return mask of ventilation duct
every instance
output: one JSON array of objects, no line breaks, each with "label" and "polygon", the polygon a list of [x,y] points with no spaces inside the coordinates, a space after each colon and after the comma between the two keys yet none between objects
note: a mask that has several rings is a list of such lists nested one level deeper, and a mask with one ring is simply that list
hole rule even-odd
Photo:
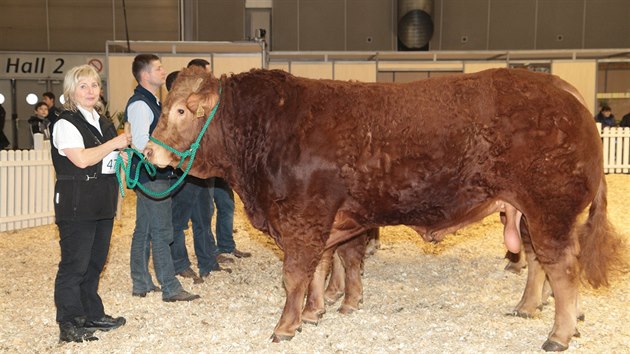
[{"label": "ventilation duct", "polygon": [[428,45],[434,30],[434,25],[432,20],[434,0],[398,0],[398,31],[399,50],[428,50]]}]

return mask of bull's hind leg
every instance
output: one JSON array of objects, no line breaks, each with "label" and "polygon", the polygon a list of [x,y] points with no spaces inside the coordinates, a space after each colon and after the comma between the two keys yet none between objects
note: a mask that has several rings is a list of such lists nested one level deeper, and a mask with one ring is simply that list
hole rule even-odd
[{"label": "bull's hind leg", "polygon": [[579,336],[577,329],[578,274],[577,257],[570,252],[566,252],[560,262],[552,264],[547,264],[543,266],[548,275],[555,301],[555,319],[553,328],[542,348],[547,351],[561,351],[567,349],[570,341],[573,336]]},{"label": "bull's hind leg", "polygon": [[525,289],[521,299],[513,311],[514,315],[526,318],[530,318],[534,316],[537,310],[542,307],[542,298],[546,275],[541,265],[538,261],[532,247],[530,233],[525,218],[522,218],[520,225],[522,243],[527,262],[527,279]]},{"label": "bull's hind leg", "polygon": [[327,305],[332,305],[344,295],[345,283],[345,270],[342,262],[338,252],[335,252],[332,259],[332,264],[331,271],[329,279],[328,284],[324,293],[324,300]]},{"label": "bull's hind leg", "polygon": [[349,314],[359,309],[359,306],[362,301],[362,294],[363,292],[361,276],[362,265],[366,252],[368,240],[368,234],[366,232],[350,240],[339,246],[338,251],[341,260],[345,271],[345,294],[343,302],[339,309],[342,314]]},{"label": "bull's hind leg", "polygon": [[325,241],[321,236],[324,232],[311,229],[309,233],[300,237],[286,237],[282,239],[283,243],[285,256],[283,264],[283,281],[285,289],[286,297],[285,305],[282,314],[271,338],[274,342],[278,342],[282,340],[290,340],[295,334],[300,327],[302,323],[301,315],[307,288],[313,277],[314,272],[321,258],[325,245]]},{"label": "bull's hind leg", "polygon": [[[527,266],[527,262],[525,253],[522,247],[519,253],[514,253],[508,250],[506,253],[505,258],[509,260],[504,269],[508,271],[512,272],[516,274],[520,274],[521,270]],[[506,212],[500,212],[500,220],[503,224],[505,226],[507,222]],[[522,233],[522,227],[521,230]]]},{"label": "bull's hind leg", "polygon": [[302,312],[302,321],[305,323],[317,325],[322,315],[326,312],[324,300],[324,286],[327,274],[330,268],[331,259],[334,252],[334,247],[325,251],[314,273],[313,278],[310,283],[306,303],[303,311]]},{"label": "bull's hind leg", "polygon": [[577,323],[579,270],[577,256],[579,248],[576,234],[573,230],[576,224],[577,215],[572,218],[566,215],[556,215],[548,213],[543,217],[537,218],[535,224],[528,218],[528,225],[531,232],[531,240],[537,258],[542,266],[543,272],[541,283],[536,292],[541,298],[544,281],[544,274],[546,274],[554,296],[555,310],[554,325],[542,347],[545,351],[561,351],[567,349],[572,337],[578,334],[576,327]]}]

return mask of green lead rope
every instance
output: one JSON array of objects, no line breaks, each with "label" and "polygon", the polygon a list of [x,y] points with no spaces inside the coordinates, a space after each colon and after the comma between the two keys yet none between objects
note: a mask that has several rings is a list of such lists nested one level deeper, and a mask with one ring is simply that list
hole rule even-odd
[{"label": "green lead rope", "polygon": [[[139,182],[140,171],[143,167],[152,178],[156,173],[156,167],[148,161],[144,155],[136,149],[132,148],[125,148],[122,152],[127,154],[129,163],[125,167],[122,158],[119,154],[116,160],[115,169],[121,195],[123,197],[125,196],[123,182],[119,171],[123,168],[127,178],[126,182],[128,188],[133,189],[137,187],[149,196],[159,199],[168,195],[179,186],[187,175],[192,166],[197,151],[200,145],[200,142],[216,112],[219,106],[222,88],[219,81],[219,99],[209,115],[197,138],[188,150],[181,152],[162,142],[150,136],[150,140],[180,157],[180,161],[177,168],[182,166],[186,158],[191,158],[183,174],[179,177],[177,181],[166,190],[161,192],[152,191]],[[140,162],[135,172],[134,176],[131,176],[131,162],[134,154],[138,154],[140,158]]]}]

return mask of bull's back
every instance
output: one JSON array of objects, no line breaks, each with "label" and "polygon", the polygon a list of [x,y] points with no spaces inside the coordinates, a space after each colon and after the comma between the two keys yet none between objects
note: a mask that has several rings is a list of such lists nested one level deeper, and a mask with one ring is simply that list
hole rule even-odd
[{"label": "bull's back", "polygon": [[[424,80],[404,85],[322,82],[315,95],[324,105],[310,111],[313,128],[304,133],[306,147],[311,145],[308,141],[326,141],[330,148],[316,147],[325,157],[335,161],[352,199],[380,218],[407,218],[425,224],[434,224],[454,215],[464,215],[470,210],[486,201],[499,198],[510,199],[517,205],[522,201],[523,207],[533,198],[569,193],[582,208],[592,197],[601,165],[601,153],[597,133],[589,113],[573,94],[558,84],[564,82],[552,76],[517,70],[491,70],[476,74]],[[407,220],[392,220],[396,223],[407,223]]]},{"label": "bull's back", "polygon": [[[382,218],[381,223],[433,224],[453,215],[464,215],[469,209],[495,198],[512,199],[516,205],[534,190],[539,195],[570,192],[580,205],[577,188],[593,189],[593,172],[601,168],[601,154],[596,131],[590,115],[577,98],[558,83],[566,83],[550,75],[514,70],[499,69],[472,74],[429,79],[407,84],[358,83],[297,78],[287,74],[270,73],[265,86],[248,91],[270,106],[251,110],[265,112],[267,121],[265,135],[273,137],[266,164],[278,171],[296,171],[277,178],[289,179],[304,175],[301,171],[327,168],[327,183],[346,190],[348,205],[362,205],[364,214]],[[562,185],[573,184],[576,190],[567,191]],[[243,124],[251,124],[252,118],[243,116]]]}]

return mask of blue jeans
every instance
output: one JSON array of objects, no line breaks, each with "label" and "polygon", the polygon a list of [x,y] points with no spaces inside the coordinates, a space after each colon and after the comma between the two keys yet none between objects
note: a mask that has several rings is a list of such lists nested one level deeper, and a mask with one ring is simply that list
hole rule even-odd
[{"label": "blue jeans", "polygon": [[186,247],[184,230],[188,229],[188,221],[192,220],[194,247],[200,275],[206,274],[219,267],[216,258],[216,247],[211,229],[211,218],[213,211],[212,198],[206,181],[188,177],[172,198],[173,243],[171,247],[171,251],[174,267],[176,273],[182,272],[191,266]]},{"label": "blue jeans", "polygon": [[235,205],[233,192],[228,183],[220,178],[216,177],[214,178],[214,183],[210,182],[211,187],[211,191],[217,211],[216,226],[216,231],[217,253],[232,253],[235,249],[235,243],[233,237],[233,225]]},{"label": "blue jeans", "polygon": [[[182,290],[182,286],[176,278],[170,248],[173,238],[172,216],[171,207],[172,202],[170,197],[159,200],[152,199],[141,192],[137,190],[136,219],[136,224],[132,239],[130,261],[131,275],[133,286],[133,293],[140,293],[153,290],[155,287],[148,269],[149,249],[153,256],[153,263],[157,279],[162,287],[162,295],[164,299],[174,296]],[[144,184],[149,190],[158,191],[166,190],[171,185],[167,179],[158,179]]]}]

